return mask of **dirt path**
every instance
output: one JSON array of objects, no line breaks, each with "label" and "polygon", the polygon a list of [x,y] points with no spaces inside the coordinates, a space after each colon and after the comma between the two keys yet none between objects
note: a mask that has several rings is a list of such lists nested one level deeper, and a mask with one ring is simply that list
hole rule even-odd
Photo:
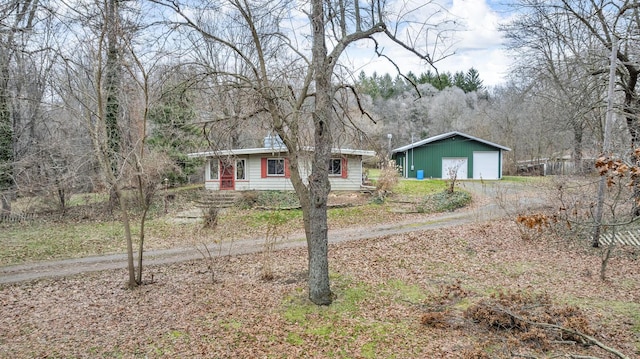
[{"label": "dirt path", "polygon": [[[450,227],[475,222],[480,223],[512,214],[522,207],[545,206],[540,197],[528,197],[523,195],[526,185],[500,182],[464,182],[461,187],[473,193],[478,205],[454,212],[435,215],[426,219],[391,223],[368,224],[362,227],[336,230],[329,230],[329,243],[335,243],[425,230],[444,227]],[[126,268],[126,254],[117,254],[8,266],[0,268],[0,283],[13,283],[38,279],[61,277],[89,272]],[[153,265],[173,263],[203,258],[202,254],[194,247],[185,247],[162,250],[145,251],[145,265]],[[209,246],[213,256],[224,255],[239,255],[259,252],[263,250],[264,238],[240,241]],[[303,233],[289,236],[288,241],[276,243],[276,250],[285,248],[302,247],[307,244]]]}]

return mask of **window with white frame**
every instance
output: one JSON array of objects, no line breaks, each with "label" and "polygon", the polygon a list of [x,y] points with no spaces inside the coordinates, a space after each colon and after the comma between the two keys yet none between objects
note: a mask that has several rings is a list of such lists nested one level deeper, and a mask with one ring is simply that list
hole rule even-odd
[{"label": "window with white frame", "polygon": [[342,159],[338,158],[332,158],[331,160],[330,158],[329,169],[329,175],[332,176],[340,176],[342,173]]},{"label": "window with white frame", "polygon": [[244,159],[237,159],[236,162],[236,180],[246,180],[246,160]]},{"label": "window with white frame", "polygon": [[219,179],[219,163],[218,159],[210,159],[209,162],[209,179],[211,180],[215,180]]},{"label": "window with white frame", "polygon": [[282,157],[277,159],[267,159],[267,175],[270,176],[285,176],[285,161]]}]

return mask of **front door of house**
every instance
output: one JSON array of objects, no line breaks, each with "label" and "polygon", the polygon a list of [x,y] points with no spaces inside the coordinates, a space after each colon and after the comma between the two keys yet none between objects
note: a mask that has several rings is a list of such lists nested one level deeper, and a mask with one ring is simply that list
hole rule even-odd
[{"label": "front door of house", "polygon": [[220,173],[221,171],[220,182],[220,190],[235,190],[234,171],[233,161],[225,161],[221,160],[220,162],[221,168]]}]

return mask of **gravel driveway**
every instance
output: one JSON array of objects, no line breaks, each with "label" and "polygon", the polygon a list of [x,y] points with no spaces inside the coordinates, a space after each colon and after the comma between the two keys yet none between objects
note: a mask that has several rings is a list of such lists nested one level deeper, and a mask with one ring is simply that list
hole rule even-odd
[{"label": "gravel driveway", "polygon": [[[528,184],[498,181],[460,181],[460,187],[474,194],[474,206],[453,212],[437,214],[420,219],[401,222],[369,224],[363,227],[336,230],[329,233],[329,243],[335,243],[425,230],[444,227],[457,226],[474,222],[479,223],[518,213],[522,208],[545,207],[545,202],[537,191],[530,191]],[[44,278],[61,277],[89,272],[126,268],[126,253],[44,262],[0,267],[0,283],[13,283]],[[172,263],[204,258],[195,247],[145,251],[145,266]],[[222,244],[223,248],[219,251],[217,245],[211,245],[218,253],[236,255],[259,252],[263,250],[264,238],[239,241]],[[276,243],[276,249],[302,247],[307,244],[303,234],[289,236],[288,241]]]}]

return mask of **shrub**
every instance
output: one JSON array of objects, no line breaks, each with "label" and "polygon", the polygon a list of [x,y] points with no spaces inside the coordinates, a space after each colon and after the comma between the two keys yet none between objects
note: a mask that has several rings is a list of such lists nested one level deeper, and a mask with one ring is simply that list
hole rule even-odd
[{"label": "shrub", "polygon": [[418,205],[418,211],[424,213],[432,213],[452,211],[467,206],[472,200],[471,196],[468,192],[462,191],[451,192],[445,191],[426,196],[424,198]]},{"label": "shrub", "polygon": [[215,229],[217,227],[219,216],[219,209],[215,206],[209,206],[208,208],[204,209],[203,210],[203,228],[211,229]]},{"label": "shrub", "polygon": [[376,190],[377,196],[380,200],[384,200],[388,193],[392,192],[394,188],[398,185],[400,176],[399,173],[398,168],[393,161],[389,161],[385,167],[381,171],[378,179],[376,183]]},{"label": "shrub", "polygon": [[240,198],[238,199],[237,203],[238,207],[242,208],[243,209],[248,209],[252,208],[257,205],[257,204],[259,200],[259,193],[256,191],[243,191]]}]

